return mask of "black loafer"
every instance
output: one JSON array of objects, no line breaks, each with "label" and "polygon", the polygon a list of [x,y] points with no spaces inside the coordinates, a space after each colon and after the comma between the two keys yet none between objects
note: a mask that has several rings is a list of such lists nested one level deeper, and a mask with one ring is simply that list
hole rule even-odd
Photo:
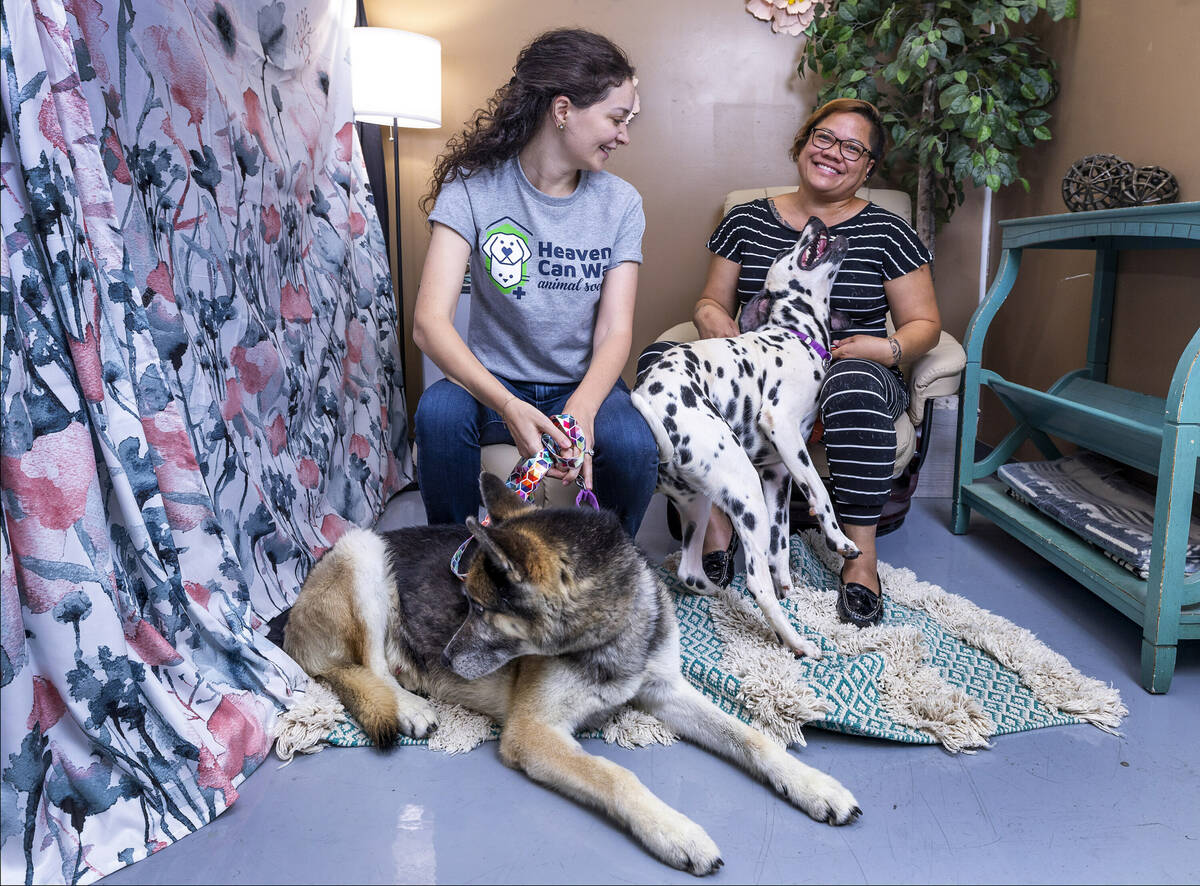
[{"label": "black loafer", "polygon": [[735,531],[732,536],[728,547],[724,550],[713,551],[703,555],[702,560],[702,567],[707,578],[718,587],[725,588],[731,583],[734,571],[734,557],[740,545],[739,537]]},{"label": "black loafer", "polygon": [[853,624],[857,627],[862,628],[876,624],[881,620],[883,612],[882,593],[878,594],[860,583],[854,582],[844,582],[840,584],[836,607],[837,613],[841,621]]}]

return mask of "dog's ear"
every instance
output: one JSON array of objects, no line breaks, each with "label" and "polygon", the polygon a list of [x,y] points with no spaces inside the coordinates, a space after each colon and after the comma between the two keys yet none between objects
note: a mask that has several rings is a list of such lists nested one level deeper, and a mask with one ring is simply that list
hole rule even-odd
[{"label": "dog's ear", "polygon": [[504,575],[510,583],[516,583],[521,581],[523,577],[521,572],[514,561],[509,557],[489,532],[487,527],[482,526],[474,517],[468,517],[465,524],[477,542],[481,553],[489,559]]},{"label": "dog's ear", "polygon": [[764,290],[747,302],[740,314],[738,320],[739,330],[743,333],[754,331],[766,323],[769,316],[772,300],[769,294]]},{"label": "dog's ear", "polygon": [[522,514],[535,510],[534,506],[525,501],[496,476],[486,471],[480,474],[480,488],[483,504],[493,523],[496,524]]}]

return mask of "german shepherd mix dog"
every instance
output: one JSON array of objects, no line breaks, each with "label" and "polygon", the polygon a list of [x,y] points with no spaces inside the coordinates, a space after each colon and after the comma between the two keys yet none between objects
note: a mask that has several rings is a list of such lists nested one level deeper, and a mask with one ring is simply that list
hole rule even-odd
[{"label": "german shepherd mix dog", "polygon": [[[603,758],[587,754],[572,736],[578,729],[597,725],[627,701],[656,717],[681,736],[732,759],[818,821],[842,826],[862,814],[853,795],[833,778],[803,764],[757,730],[722,712],[681,677],[678,626],[668,592],[612,514],[584,508],[539,510],[521,500],[494,475],[481,475],[482,498],[493,522],[485,527],[469,517],[466,526],[415,527],[387,533],[351,529],[315,565],[302,587],[286,628],[284,648],[311,675],[327,682],[372,739],[382,747],[394,742],[400,732],[421,739],[437,728],[435,710],[416,691],[484,713],[503,723],[499,749],[502,761],[563,794],[607,812],[663,862],[700,876],[714,872],[723,863],[716,845],[701,827],[657,798],[632,773]],[[447,563],[469,529],[477,544],[463,583],[452,574]]]},{"label": "german shepherd mix dog", "polygon": [[658,489],[675,502],[683,522],[683,550],[677,572],[682,582],[695,592],[710,594],[719,590],[706,578],[702,564],[702,542],[713,502],[730,517],[746,551],[747,585],[780,641],[798,655],[819,656],[819,649],[795,630],[779,605],[790,589],[788,508],[793,478],[822,527],[830,548],[851,559],[861,552],[839,527],[827,490],[810,459],[805,442],[813,428],[836,320],[829,303],[832,284],[849,247],[845,236],[833,236],[815,215],[807,222],[794,247],[780,254],[767,272],[763,290],[747,302],[739,317],[740,336],[697,340],[672,347],[638,379],[631,400],[653,431],[659,450]]}]

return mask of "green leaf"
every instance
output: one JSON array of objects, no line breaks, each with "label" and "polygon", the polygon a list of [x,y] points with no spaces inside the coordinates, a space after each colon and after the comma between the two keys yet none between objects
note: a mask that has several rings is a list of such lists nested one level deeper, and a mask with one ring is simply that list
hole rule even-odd
[{"label": "green leaf", "polygon": [[851,83],[855,83],[866,78],[867,72],[861,69],[853,72],[849,78]]},{"label": "green leaf", "polygon": [[1046,127],[1041,125],[1034,127],[1033,132],[1038,139],[1045,140],[1050,140],[1052,137],[1050,130]]},{"label": "green leaf", "polygon": [[968,72],[960,70],[954,73],[954,79],[960,84],[965,84],[968,78]]},{"label": "green leaf", "polygon": [[992,131],[990,126],[987,123],[980,126],[977,136],[979,141],[987,141],[991,136]]},{"label": "green leaf", "polygon": [[988,188],[994,191],[998,191],[1000,187],[1001,183],[1000,177],[995,174],[988,174],[985,180]]},{"label": "green leaf", "polygon": [[902,85],[906,83],[909,78],[910,74],[907,69],[902,69],[897,72],[896,77],[897,82]]},{"label": "green leaf", "polygon": [[969,97],[969,111],[972,113],[977,113],[982,108],[983,102],[982,98],[976,94]]},{"label": "green leaf", "polygon": [[994,146],[989,146],[985,152],[985,158],[989,164],[994,166],[1000,158],[1000,151]]}]

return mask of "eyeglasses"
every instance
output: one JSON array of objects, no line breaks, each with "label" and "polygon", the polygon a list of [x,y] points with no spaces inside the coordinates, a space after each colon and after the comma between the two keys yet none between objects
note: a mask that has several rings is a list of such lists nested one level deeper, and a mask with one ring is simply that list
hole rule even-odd
[{"label": "eyeglasses", "polygon": [[842,157],[848,161],[853,162],[858,160],[865,154],[874,158],[874,154],[864,145],[854,139],[840,139],[832,131],[822,128],[814,128],[811,132],[810,137],[813,144],[823,150],[838,146]]}]

